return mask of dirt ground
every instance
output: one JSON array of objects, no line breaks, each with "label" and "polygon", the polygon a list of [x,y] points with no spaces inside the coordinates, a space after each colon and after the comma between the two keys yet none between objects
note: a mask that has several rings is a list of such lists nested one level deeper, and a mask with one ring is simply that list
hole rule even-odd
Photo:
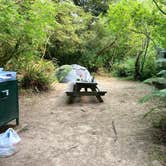
[{"label": "dirt ground", "polygon": [[35,95],[21,95],[19,100],[20,108],[20,126],[26,126],[19,133],[22,140],[18,146],[18,152],[13,156],[6,158],[0,158],[0,166],[161,166],[162,164],[157,160],[151,158],[151,148],[153,145],[153,141],[150,133],[151,127],[151,123],[145,119],[143,119],[143,115],[151,108],[154,106],[149,103],[139,105],[138,100],[150,91],[150,87],[138,82],[124,81],[113,78],[102,77],[98,77],[97,81],[102,89],[107,91],[107,93],[103,98],[105,103],[98,103],[95,97],[87,97],[81,98],[81,101],[77,101],[73,104],[68,105],[66,102],[67,98],[64,92],[67,88],[67,84],[56,84],[51,92]]}]

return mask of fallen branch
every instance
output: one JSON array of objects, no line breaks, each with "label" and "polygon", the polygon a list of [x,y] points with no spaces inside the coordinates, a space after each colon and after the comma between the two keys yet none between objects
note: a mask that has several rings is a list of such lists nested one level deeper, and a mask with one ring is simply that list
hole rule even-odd
[{"label": "fallen branch", "polygon": [[114,141],[116,142],[118,138],[118,136],[115,126],[114,121],[112,121],[112,126],[115,136]]},{"label": "fallen branch", "polygon": [[25,124],[20,127],[21,128],[16,129],[16,132],[19,133],[23,132],[27,130],[28,130],[29,125],[27,124]]}]

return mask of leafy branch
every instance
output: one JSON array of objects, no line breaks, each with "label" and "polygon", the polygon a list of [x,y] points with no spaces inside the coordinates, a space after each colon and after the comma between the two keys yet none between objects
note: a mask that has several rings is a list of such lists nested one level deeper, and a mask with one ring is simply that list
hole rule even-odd
[{"label": "leafy branch", "polygon": [[156,1],[157,0],[153,0],[153,2],[154,2],[156,6],[162,14],[166,15],[166,12],[162,10]]}]

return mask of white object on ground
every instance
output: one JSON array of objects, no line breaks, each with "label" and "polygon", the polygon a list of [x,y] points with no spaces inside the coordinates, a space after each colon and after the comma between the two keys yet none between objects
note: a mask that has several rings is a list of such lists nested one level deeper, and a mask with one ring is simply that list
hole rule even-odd
[{"label": "white object on ground", "polygon": [[21,139],[17,133],[11,128],[10,127],[7,131],[1,134],[0,135],[0,157],[7,157],[15,153],[16,151],[15,145],[21,141]]}]

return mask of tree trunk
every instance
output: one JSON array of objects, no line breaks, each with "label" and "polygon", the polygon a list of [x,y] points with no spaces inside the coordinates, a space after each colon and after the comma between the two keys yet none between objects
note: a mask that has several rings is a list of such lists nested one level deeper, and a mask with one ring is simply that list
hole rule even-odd
[{"label": "tree trunk", "polygon": [[144,66],[146,59],[146,57],[149,45],[150,41],[150,38],[148,36],[146,39],[146,44],[144,54],[142,61],[140,72],[141,74],[143,72]]},{"label": "tree trunk", "polygon": [[136,58],[135,65],[134,78],[135,80],[139,80],[141,75],[140,72],[140,59],[143,52],[142,50],[138,52]]},{"label": "tree trunk", "polygon": [[[140,60],[141,62],[141,57],[144,52],[146,52],[147,44],[147,37],[146,37],[142,46],[142,48],[137,54],[135,63],[135,67],[134,78],[135,80],[139,80],[141,76],[141,64]],[[144,55],[146,55],[145,53]]]},{"label": "tree trunk", "polygon": [[114,41],[113,40],[110,44],[106,46],[101,50],[96,53],[98,56],[101,55],[102,55],[109,50],[110,50],[111,47],[113,47],[117,40],[117,38],[115,38]]}]

